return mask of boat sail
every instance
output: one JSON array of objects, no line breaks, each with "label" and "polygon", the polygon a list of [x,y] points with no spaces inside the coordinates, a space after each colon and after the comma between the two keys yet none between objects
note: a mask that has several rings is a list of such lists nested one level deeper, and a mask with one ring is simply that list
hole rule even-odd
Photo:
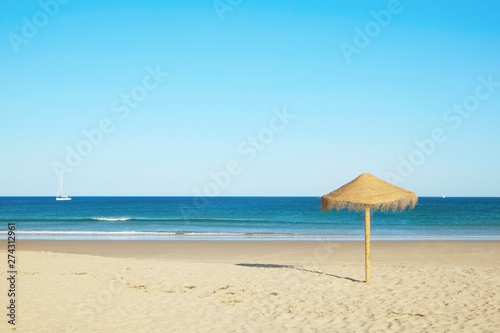
[{"label": "boat sail", "polygon": [[63,186],[63,175],[65,174],[61,174],[60,182],[56,199],[58,201],[64,201],[71,200],[71,197],[64,195]]}]

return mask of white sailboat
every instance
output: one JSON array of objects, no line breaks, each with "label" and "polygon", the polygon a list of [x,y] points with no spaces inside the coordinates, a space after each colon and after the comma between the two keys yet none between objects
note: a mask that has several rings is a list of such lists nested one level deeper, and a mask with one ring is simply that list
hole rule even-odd
[{"label": "white sailboat", "polygon": [[64,201],[71,200],[71,197],[64,195],[63,186],[63,175],[65,174],[61,174],[61,177],[60,182],[56,199],[58,201]]}]

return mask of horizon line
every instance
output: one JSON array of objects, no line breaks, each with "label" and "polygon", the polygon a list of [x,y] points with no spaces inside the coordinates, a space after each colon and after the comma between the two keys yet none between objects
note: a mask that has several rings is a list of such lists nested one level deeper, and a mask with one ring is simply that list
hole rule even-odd
[{"label": "horizon line", "polygon": [[[207,196],[173,195],[78,195],[74,196],[71,196],[71,198],[100,197],[102,198],[111,197],[136,197],[155,198],[153,197],[162,198],[169,198],[167,197],[178,198],[182,197],[189,198],[233,198],[284,198],[288,197],[293,198],[320,198],[323,196],[307,195],[238,195],[216,196]],[[423,195],[417,197],[422,198],[442,198],[444,199],[449,198],[500,198],[500,196],[483,196],[479,195],[465,196],[448,196],[442,197],[442,195]],[[56,197],[56,195],[0,195],[0,198],[28,197],[37,198],[49,198]]]}]

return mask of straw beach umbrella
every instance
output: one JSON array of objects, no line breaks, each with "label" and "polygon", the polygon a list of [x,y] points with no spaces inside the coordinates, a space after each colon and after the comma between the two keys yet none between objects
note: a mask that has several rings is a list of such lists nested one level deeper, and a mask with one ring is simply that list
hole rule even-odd
[{"label": "straw beach umbrella", "polygon": [[369,283],[371,279],[371,260],[370,237],[370,210],[393,211],[404,210],[407,208],[412,208],[418,203],[418,197],[412,192],[386,182],[368,173],[364,173],[349,183],[330,193],[322,196],[321,201],[322,210],[330,210],[334,208],[338,210],[346,208],[350,210],[359,211],[365,210],[365,272],[366,282]]}]

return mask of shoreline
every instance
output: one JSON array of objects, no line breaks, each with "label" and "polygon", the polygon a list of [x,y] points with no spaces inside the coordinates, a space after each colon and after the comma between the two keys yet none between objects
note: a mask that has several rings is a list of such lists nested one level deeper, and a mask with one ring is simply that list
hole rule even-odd
[{"label": "shoreline", "polygon": [[[55,232],[32,232],[20,231],[16,233],[24,241],[238,241],[243,241],[248,242],[261,241],[265,242],[274,241],[323,242],[353,242],[364,241],[364,235],[345,235],[313,234],[272,234],[268,233],[242,234],[238,233],[232,234],[210,235],[206,235],[202,233],[158,232],[131,232],[125,235],[124,232],[95,232],[91,237],[87,231],[82,233],[76,232],[59,231]],[[415,241],[500,241],[500,235],[439,235],[372,235],[371,236],[372,241],[387,242],[400,241],[404,242]],[[7,238],[7,231],[0,231],[0,238]]]}]

